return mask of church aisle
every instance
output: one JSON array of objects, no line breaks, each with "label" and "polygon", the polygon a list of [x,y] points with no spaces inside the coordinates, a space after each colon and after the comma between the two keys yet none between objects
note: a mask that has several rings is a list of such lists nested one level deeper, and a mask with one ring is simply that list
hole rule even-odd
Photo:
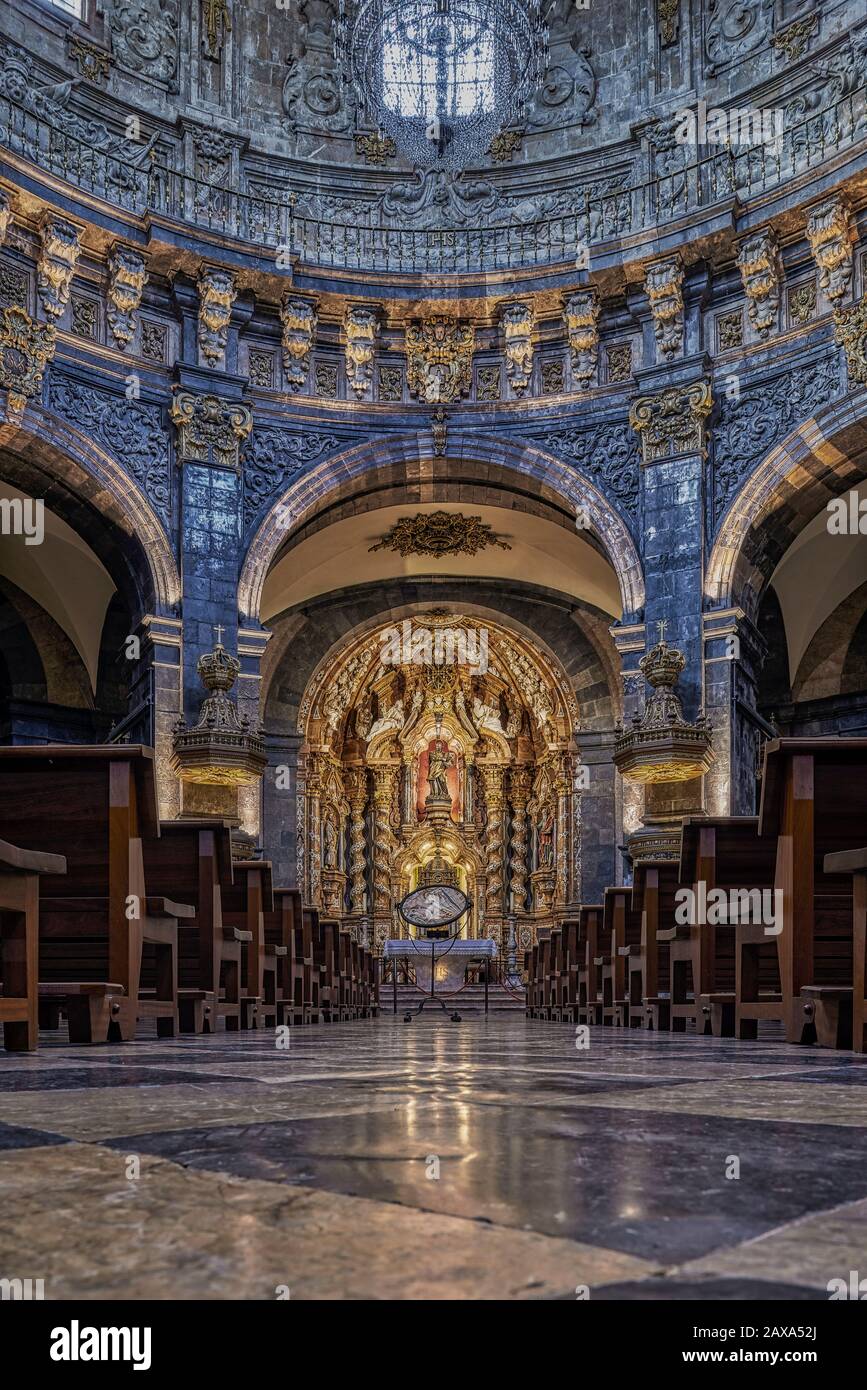
[{"label": "church aisle", "polygon": [[769,1031],[758,1043],[595,1029],[588,1051],[575,1051],[573,1030],[514,1018],[456,1024],[422,1017],[410,1026],[386,1016],[377,1023],[294,1030],[284,1051],[271,1034],[181,1038],[100,1049],[51,1046],[29,1056],[0,1056],[0,1262],[5,1269],[45,1273],[47,1298],[273,1299],[287,1287],[292,1298],[574,1298],[587,1289],[591,1298],[828,1298],[828,1281],[859,1267],[867,1237],[867,1060],[815,1049],[792,1050]]}]

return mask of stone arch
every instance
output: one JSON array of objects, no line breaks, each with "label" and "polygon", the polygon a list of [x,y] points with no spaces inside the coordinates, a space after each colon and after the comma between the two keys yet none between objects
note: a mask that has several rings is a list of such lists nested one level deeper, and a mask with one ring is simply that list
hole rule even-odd
[{"label": "stone arch", "polygon": [[642,615],[645,600],[644,579],[638,551],[624,519],[596,484],[569,464],[531,443],[489,435],[467,436],[457,441],[446,458],[433,460],[420,444],[416,433],[358,445],[329,458],[294,480],[260,523],[248,547],[239,582],[239,612],[243,623],[258,622],[262,591],[268,572],[289,534],[334,503],[342,488],[372,476],[375,469],[380,482],[387,472],[417,485],[421,501],[424,488],[437,476],[453,472],[463,464],[485,469],[483,476],[511,483],[511,491],[519,496],[524,489],[541,493],[574,517],[579,507],[585,510],[591,524],[587,539],[596,538],[617,576],[622,598],[624,621]]},{"label": "stone arch", "polygon": [[814,635],[801,661],[793,683],[792,696],[796,702],[820,699],[841,694],[860,693],[865,689],[865,672],[867,668],[867,648],[865,644],[867,601],[867,582],[843,600]]},{"label": "stone arch", "polygon": [[0,425],[0,474],[23,491],[41,499],[87,541],[104,565],[137,619],[147,613],[166,614],[175,611],[181,596],[180,574],[165,529],[140,488],[115,458],[66,421],[38,405],[30,405],[21,423]]},{"label": "stone arch", "polygon": [[776,446],[744,483],[731,502],[710,555],[705,576],[705,601],[709,608],[741,607],[754,620],[763,592],[781,559],[805,526],[835,497],[841,495],[867,476],[867,392],[858,391],[828,405]]}]

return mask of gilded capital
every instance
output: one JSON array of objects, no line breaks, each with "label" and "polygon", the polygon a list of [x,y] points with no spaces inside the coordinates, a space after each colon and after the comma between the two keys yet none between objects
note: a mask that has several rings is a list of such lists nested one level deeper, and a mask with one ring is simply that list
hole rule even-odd
[{"label": "gilded capital", "polygon": [[210,463],[220,467],[240,471],[243,446],[252,429],[252,414],[249,407],[239,402],[228,401],[213,395],[196,396],[187,391],[179,391],[174,398],[170,410],[170,416],[178,431],[177,454],[180,462]]},{"label": "gilded capital", "polygon": [[630,412],[630,422],[640,437],[645,464],[689,453],[704,453],[707,439],[707,420],[712,410],[713,402],[710,382],[699,380],[688,385],[667,388],[656,395],[641,398],[634,403]]}]

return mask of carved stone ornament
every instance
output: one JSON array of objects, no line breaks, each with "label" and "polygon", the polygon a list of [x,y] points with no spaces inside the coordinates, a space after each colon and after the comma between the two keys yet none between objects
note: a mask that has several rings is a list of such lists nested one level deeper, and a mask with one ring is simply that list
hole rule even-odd
[{"label": "carved stone ornament", "polygon": [[232,28],[231,14],[226,0],[202,0],[202,27],[203,31],[202,44],[205,55],[214,60],[219,59],[223,47]]},{"label": "carved stone ornament", "polygon": [[9,226],[11,222],[12,214],[11,202],[7,194],[0,189],[0,247],[5,241]]},{"label": "carved stone ornament", "polygon": [[406,330],[406,349],[408,365],[408,385],[410,392],[422,401],[432,404],[456,402],[470,390],[472,379],[472,361],[475,344],[475,328],[448,315],[433,315],[416,324],[408,324]]},{"label": "carved stone ornament", "polygon": [[393,550],[402,556],[423,555],[439,558],[448,555],[474,555],[492,545],[508,551],[512,547],[497,537],[488,525],[484,524],[479,517],[467,517],[460,513],[438,512],[400,518],[370,551]]},{"label": "carved stone ornament", "polygon": [[213,395],[197,396],[182,390],[175,395],[170,408],[170,416],[178,431],[177,455],[180,462],[210,463],[239,472],[243,446],[252,429],[252,413],[247,406],[237,402],[227,401]]},{"label": "carved stone ornament", "polygon": [[502,131],[493,137],[488,151],[495,163],[511,163],[515,154],[520,152],[522,148],[524,133],[520,128]]},{"label": "carved stone ornament", "polygon": [[357,398],[361,399],[368,391],[372,382],[375,347],[380,327],[380,314],[378,308],[360,304],[349,304],[346,309],[343,326],[346,340],[345,352],[348,382]]},{"label": "carved stone ornament", "polygon": [[659,351],[667,358],[673,358],[682,348],[684,333],[684,305],[682,295],[683,268],[677,256],[648,265],[645,275],[645,287],[654,324],[654,332]]},{"label": "carved stone ornament", "polygon": [[125,349],[135,333],[135,317],[139,309],[147,276],[145,260],[137,251],[118,243],[112,249],[108,260],[109,278],[106,314],[111,331],[121,350]]},{"label": "carved stone ornament", "polygon": [[836,308],[848,294],[851,286],[853,270],[853,236],[850,209],[841,197],[833,197],[812,208],[808,215],[806,229],[813,257],[819,269],[819,286]]},{"label": "carved stone ornament", "polygon": [[206,266],[201,271],[197,284],[199,297],[198,334],[199,348],[209,366],[216,367],[224,363],[232,310],[237,291],[234,274],[220,267]]},{"label": "carved stone ornament", "polygon": [[678,386],[667,388],[657,395],[640,398],[633,405],[630,412],[630,423],[640,436],[645,464],[689,453],[704,452],[706,444],[706,422],[713,405],[711,386],[707,381],[699,380],[687,386]]},{"label": "carved stone ornament", "polygon": [[384,137],[375,132],[366,134],[360,133],[355,135],[355,151],[357,155],[363,156],[367,165],[384,165],[388,159],[396,158],[397,150],[395,142],[391,137]]},{"label": "carved stone ornament", "polygon": [[770,39],[770,46],[775,49],[790,63],[798,60],[807,50],[810,39],[817,31],[819,23],[818,13],[814,12],[796,21],[780,32],[773,35]]},{"label": "carved stone ornament", "polygon": [[665,48],[676,44],[678,40],[680,27],[680,0],[657,0],[657,21],[660,45]]},{"label": "carved stone ornament", "polygon": [[441,405],[433,412],[431,424],[434,457],[445,457],[447,453],[447,414]]},{"label": "carved stone ornament", "polygon": [[781,280],[779,251],[776,235],[772,228],[766,228],[746,238],[741,242],[737,259],[748,304],[748,316],[760,338],[766,339],[778,322],[781,293]]},{"label": "carved stone ornament", "polygon": [[69,56],[76,61],[79,72],[83,78],[95,84],[106,81],[110,75],[111,55],[105,50],[77,36],[69,35]]},{"label": "carved stone ornament", "polygon": [[8,392],[7,417],[20,418],[25,408],[27,399],[36,396],[41,390],[44,368],[53,357],[56,344],[56,330],[54,326],[35,322],[21,307],[13,306],[0,310],[0,385]]},{"label": "carved stone ornament", "polygon": [[111,36],[112,56],[117,65],[140,76],[166,83],[169,91],[177,91],[178,37],[177,0],[104,0],[103,6]]},{"label": "carved stone ornament", "polygon": [[533,364],[533,332],[535,318],[533,304],[527,300],[505,304],[501,309],[500,320],[503,333],[507,375],[513,390],[517,396],[523,395],[531,381]]},{"label": "carved stone ornament", "polygon": [[843,347],[846,355],[850,385],[867,385],[867,294],[861,298],[859,303],[845,310],[836,310],[834,314],[835,330],[837,340]]},{"label": "carved stone ornament", "polygon": [[49,214],[44,217],[41,226],[41,243],[38,264],[38,293],[44,312],[49,318],[58,319],[62,316],[70,297],[71,285],[80,250],[80,229],[61,218]]},{"label": "carved stone ornament", "polygon": [[317,320],[317,306],[315,301],[295,295],[287,294],[283,299],[280,316],[283,331],[282,342],[283,363],[288,387],[293,392],[302,391],[308,379],[311,351],[314,343]]},{"label": "carved stone ornament", "polygon": [[567,301],[564,310],[564,318],[571,355],[573,376],[583,387],[588,388],[591,384],[597,369],[599,345],[598,325],[600,310],[598,293],[594,288],[574,292]]}]

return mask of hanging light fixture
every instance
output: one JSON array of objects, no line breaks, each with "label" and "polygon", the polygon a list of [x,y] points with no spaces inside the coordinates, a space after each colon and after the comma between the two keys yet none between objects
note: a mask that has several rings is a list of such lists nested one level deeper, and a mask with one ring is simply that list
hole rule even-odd
[{"label": "hanging light fixture", "polygon": [[522,116],[524,103],[542,81],[548,60],[548,35],[539,0],[339,0],[336,52],[370,120],[391,137],[413,164],[457,171],[483,160],[492,139],[502,128]]}]

